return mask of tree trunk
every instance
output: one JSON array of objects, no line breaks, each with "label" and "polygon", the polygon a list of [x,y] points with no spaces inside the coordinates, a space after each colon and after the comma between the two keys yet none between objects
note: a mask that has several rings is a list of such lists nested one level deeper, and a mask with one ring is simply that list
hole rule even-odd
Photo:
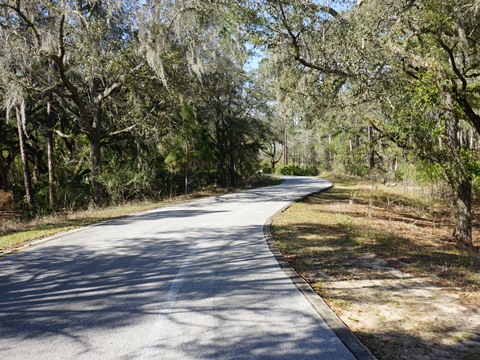
[{"label": "tree trunk", "polygon": [[53,130],[54,124],[53,115],[51,111],[51,94],[47,103],[47,125],[48,129],[47,136],[47,151],[48,173],[48,177],[49,199],[49,204],[52,209],[55,207],[55,200],[54,195],[55,191],[54,182],[54,164],[53,159],[54,141]]},{"label": "tree trunk", "polygon": [[456,202],[457,222],[454,232],[454,239],[459,243],[473,248],[472,233],[472,185],[471,180],[468,176],[462,178],[459,182],[457,192]]},{"label": "tree trunk", "polygon": [[331,150],[330,144],[332,143],[332,137],[330,133],[328,135],[328,143],[329,145],[327,153],[327,171],[332,171],[333,169],[333,161],[334,161],[333,157],[333,153]]},{"label": "tree trunk", "polygon": [[103,202],[104,198],[103,190],[99,181],[101,158],[101,137],[94,131],[88,134],[90,151],[91,183],[92,190],[93,200],[96,205],[99,205]]},{"label": "tree trunk", "polygon": [[189,169],[189,152],[188,141],[186,141],[185,146],[185,160],[184,179],[184,191],[185,195],[188,195]]},{"label": "tree trunk", "polygon": [[229,177],[229,186],[236,186],[237,184],[237,176],[236,171],[235,160],[234,149],[232,149],[232,145],[230,143],[229,154],[229,163],[228,167]]},{"label": "tree trunk", "polygon": [[374,148],[372,142],[373,137],[372,134],[372,127],[368,126],[367,128],[368,140],[369,144],[368,145],[369,149],[367,158],[368,166],[370,170],[374,169],[376,164],[375,163],[375,153]]},{"label": "tree trunk", "polygon": [[225,129],[225,123],[223,120],[219,120],[215,123],[216,139],[216,149],[217,171],[217,180],[218,184],[222,187],[226,187],[228,184],[227,163],[226,152],[227,151]]},{"label": "tree trunk", "polygon": [[7,177],[8,172],[7,168],[0,159],[0,189],[6,192],[8,191],[8,175]]},{"label": "tree trunk", "polygon": [[283,151],[284,165],[288,165],[289,161],[288,156],[288,142],[287,129],[285,126],[284,133],[284,138]]},{"label": "tree trunk", "polygon": [[98,80],[92,80],[91,91],[93,99],[92,110],[91,125],[88,130],[88,135],[90,150],[91,181],[93,200],[96,205],[101,205],[104,200],[104,193],[101,185],[99,179],[101,163],[102,117],[102,112],[101,101],[97,99],[99,98],[98,89]]},{"label": "tree trunk", "polygon": [[5,157],[0,152],[0,189],[1,189],[6,192],[9,190],[8,173],[15,156],[10,153],[9,153],[7,157]]},{"label": "tree trunk", "polygon": [[445,113],[445,128],[447,141],[454,165],[453,169],[447,170],[447,175],[453,191],[454,189],[457,222],[455,227],[453,237],[459,243],[471,247],[473,246],[472,233],[472,181],[468,173],[465,162],[461,154],[462,147],[458,136],[459,122],[455,112],[452,95],[447,91],[444,90],[442,96]]},{"label": "tree trunk", "polygon": [[275,140],[272,145],[271,158],[270,160],[271,164],[271,169],[272,173],[275,173],[275,169],[276,165],[277,162],[275,158],[276,154],[276,145]]},{"label": "tree trunk", "polygon": [[25,135],[23,130],[22,121],[19,109],[17,107],[16,112],[16,117],[18,132],[20,153],[22,162],[24,182],[26,195],[27,206],[32,210],[36,209],[35,208],[35,203],[33,190],[30,170],[28,164],[28,159],[27,152]]},{"label": "tree trunk", "polygon": [[227,130],[226,137],[227,141],[226,142],[226,150],[227,156],[226,161],[227,171],[227,182],[229,187],[232,187],[237,185],[236,173],[235,160],[235,151],[234,144],[232,144],[232,135],[229,130],[228,132]]}]

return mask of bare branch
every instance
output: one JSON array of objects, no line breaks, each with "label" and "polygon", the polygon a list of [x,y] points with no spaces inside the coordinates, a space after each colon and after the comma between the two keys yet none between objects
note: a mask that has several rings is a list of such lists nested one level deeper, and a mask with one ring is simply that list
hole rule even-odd
[{"label": "bare branch", "polygon": [[292,41],[292,45],[295,53],[294,55],[294,59],[304,66],[312,69],[320,71],[327,74],[332,74],[344,76],[348,74],[338,69],[327,68],[313,63],[309,61],[302,57],[300,44],[298,39],[300,34],[295,35],[288,22],[288,20],[281,1],[278,1],[280,12],[281,20],[283,25],[287,31]]},{"label": "bare branch", "polygon": [[69,135],[62,132],[60,130],[54,129],[54,132],[58,135],[63,138],[68,138],[66,139],[74,138],[74,135]]},{"label": "bare branch", "polygon": [[[16,13],[26,24],[33,32],[36,40],[37,42],[37,46],[40,47],[41,45],[41,37],[35,25],[21,9],[20,6],[21,5],[19,0],[16,1],[16,6],[14,6],[7,4],[0,4],[0,7],[3,8],[9,9],[15,11]],[[4,28],[3,24],[2,23],[2,28]]]},{"label": "bare branch", "polygon": [[107,137],[111,137],[127,132],[131,130],[137,126],[137,124],[135,124],[121,130],[116,131],[109,133]]},{"label": "bare branch", "polygon": [[87,114],[87,110],[85,106],[82,101],[80,94],[78,90],[73,84],[68,77],[64,62],[65,54],[64,30],[65,20],[65,16],[63,13],[60,22],[59,37],[60,49],[58,55],[50,54],[50,58],[55,62],[58,68],[59,74],[62,82],[70,93],[70,97],[78,107],[80,114],[79,118],[84,131],[89,130],[86,122]]},{"label": "bare branch", "polygon": [[320,10],[321,10],[326,13],[327,13],[333,17],[337,17],[339,15],[337,11],[331,7],[330,6],[320,5],[319,6]]},{"label": "bare branch", "polygon": [[115,82],[107,88],[106,88],[102,94],[98,94],[95,98],[94,100],[96,104],[100,104],[102,102],[107,98],[117,91],[122,87],[122,83],[120,82]]}]

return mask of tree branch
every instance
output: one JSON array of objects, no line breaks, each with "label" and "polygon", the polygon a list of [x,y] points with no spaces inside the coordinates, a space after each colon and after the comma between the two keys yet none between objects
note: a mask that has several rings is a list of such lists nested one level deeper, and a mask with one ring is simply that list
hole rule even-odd
[{"label": "tree branch", "polygon": [[305,67],[309,68],[328,74],[338,75],[343,76],[347,76],[348,74],[340,70],[336,69],[330,69],[320,66],[309,61],[303,58],[301,54],[301,49],[300,44],[298,40],[300,33],[296,35],[293,32],[293,31],[289,25],[287,17],[282,4],[280,0],[277,0],[280,10],[281,20],[283,25],[287,31],[292,41],[292,45],[295,53],[294,55],[294,59]]},{"label": "tree branch", "polygon": [[103,91],[103,93],[97,95],[94,100],[96,104],[100,104],[102,102],[107,98],[117,91],[122,87],[122,83],[120,82],[115,82]]},{"label": "tree branch", "polygon": [[440,37],[437,37],[437,40],[441,47],[444,49],[448,56],[452,69],[456,75],[462,83],[462,90],[466,92],[467,86],[467,81],[458,68],[455,61],[455,56],[452,49],[449,47],[447,45]]},{"label": "tree branch", "polygon": [[56,95],[57,100],[65,111],[67,113],[71,115],[73,119],[78,120],[79,115],[75,113],[70,107],[67,103],[62,95],[64,95],[59,91],[54,89],[53,93]]},{"label": "tree branch", "polygon": [[471,123],[475,128],[478,133],[480,134],[480,117],[475,111],[469,102],[463,94],[458,94],[458,92],[455,92],[455,97],[457,102],[462,108],[462,109],[469,119]]},{"label": "tree branch", "polygon": [[0,4],[0,7],[10,9],[16,12],[18,16],[22,19],[33,32],[36,40],[37,42],[37,46],[40,47],[41,45],[41,37],[35,25],[34,24],[26,15],[20,8],[20,0],[16,0],[16,6],[14,6],[7,4]]},{"label": "tree branch", "polygon": [[137,126],[137,124],[135,124],[121,130],[115,131],[108,134],[107,137],[111,137],[127,132],[131,130]]},{"label": "tree branch", "polygon": [[167,27],[170,31],[178,17],[184,13],[189,12],[198,13],[198,9],[194,7],[186,7],[181,9],[174,15],[169,24]]},{"label": "tree branch", "polygon": [[62,132],[60,130],[54,129],[54,132],[58,135],[63,138],[68,138],[66,139],[74,138],[74,135],[69,135]]},{"label": "tree branch", "polygon": [[74,101],[78,108],[80,113],[79,118],[81,125],[83,131],[88,131],[90,127],[86,121],[87,117],[87,110],[85,106],[82,101],[81,97],[78,90],[72,83],[67,76],[64,62],[65,54],[64,29],[65,21],[65,16],[66,15],[62,14],[60,22],[59,39],[60,49],[58,55],[52,54],[49,56],[56,64],[58,68],[60,77],[62,82],[70,93],[70,98]]},{"label": "tree branch", "polygon": [[337,11],[331,7],[324,5],[320,5],[318,6],[323,12],[327,13],[333,17],[337,17],[339,15]]}]

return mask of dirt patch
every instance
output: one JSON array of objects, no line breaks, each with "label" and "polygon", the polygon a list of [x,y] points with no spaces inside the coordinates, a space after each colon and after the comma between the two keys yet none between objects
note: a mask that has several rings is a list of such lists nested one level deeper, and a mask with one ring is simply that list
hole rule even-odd
[{"label": "dirt patch", "polygon": [[[365,254],[367,260],[358,262],[358,269],[350,269],[356,280],[320,280],[321,287],[316,280],[316,288],[327,302],[357,336],[369,346],[375,348],[375,353],[379,358],[390,359],[469,359],[480,358],[480,315],[477,306],[462,301],[463,292],[449,290],[434,284],[429,276],[421,277],[406,273],[387,265],[385,261],[377,258],[372,254]],[[368,278],[369,269],[373,270],[376,278]]]},{"label": "dirt patch", "polygon": [[[368,186],[347,184],[335,188],[327,193],[319,194],[293,206],[273,221],[273,233],[280,249],[287,259],[324,299],[364,344],[380,359],[480,359],[480,254],[457,247],[452,241],[450,225],[446,211],[436,204],[428,204],[416,199],[380,187],[374,200]],[[395,198],[395,205],[386,200]],[[478,227],[474,233],[478,240]]]}]

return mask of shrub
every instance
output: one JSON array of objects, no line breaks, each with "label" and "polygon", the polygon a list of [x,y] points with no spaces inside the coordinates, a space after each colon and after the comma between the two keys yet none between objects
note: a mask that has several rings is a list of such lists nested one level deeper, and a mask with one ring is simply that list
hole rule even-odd
[{"label": "shrub", "polygon": [[301,167],[297,165],[287,165],[280,167],[276,170],[277,174],[293,176],[317,176],[319,173],[319,169],[313,166],[307,167]]},{"label": "shrub", "polygon": [[270,162],[263,162],[261,165],[261,170],[263,174],[270,174],[274,173]]}]

